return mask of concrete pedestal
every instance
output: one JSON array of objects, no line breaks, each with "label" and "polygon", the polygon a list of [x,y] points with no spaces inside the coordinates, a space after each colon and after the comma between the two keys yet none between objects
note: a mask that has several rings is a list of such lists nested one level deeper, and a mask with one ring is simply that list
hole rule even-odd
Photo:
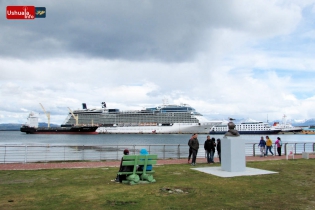
[{"label": "concrete pedestal", "polygon": [[239,136],[237,137],[224,137],[221,141],[221,168],[223,171],[234,172],[241,172],[246,171],[246,167],[245,146],[245,140]]}]

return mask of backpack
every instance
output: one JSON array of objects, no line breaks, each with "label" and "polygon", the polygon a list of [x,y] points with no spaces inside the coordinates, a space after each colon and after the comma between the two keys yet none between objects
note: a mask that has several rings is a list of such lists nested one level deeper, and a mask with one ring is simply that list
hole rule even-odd
[{"label": "backpack", "polygon": [[282,146],[282,142],[283,141],[279,140],[279,145]]}]

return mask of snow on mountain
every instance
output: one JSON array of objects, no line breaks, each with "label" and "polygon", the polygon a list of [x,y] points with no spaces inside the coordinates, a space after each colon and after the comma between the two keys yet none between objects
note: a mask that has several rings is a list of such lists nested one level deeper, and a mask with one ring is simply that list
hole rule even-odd
[{"label": "snow on mountain", "polygon": [[303,122],[296,122],[292,123],[292,125],[297,126],[306,126],[315,125],[315,119],[313,118],[311,119],[306,120]]}]

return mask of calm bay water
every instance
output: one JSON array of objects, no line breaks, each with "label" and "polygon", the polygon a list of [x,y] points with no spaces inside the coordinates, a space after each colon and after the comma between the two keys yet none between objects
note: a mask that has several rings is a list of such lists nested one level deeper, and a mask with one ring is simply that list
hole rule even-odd
[{"label": "calm bay water", "polygon": [[[88,160],[103,160],[114,159],[119,160],[123,154],[122,151],[126,148],[137,154],[141,148],[146,148],[153,153],[158,155],[159,158],[187,158],[188,154],[188,148],[187,143],[191,135],[185,134],[110,134],[88,135],[75,135],[53,134],[49,135],[41,134],[27,134],[17,131],[0,131],[0,163],[51,161]],[[290,148],[293,144],[297,154],[303,151],[314,151],[315,135],[293,135],[270,135],[271,140],[275,143],[276,137],[280,136],[284,144],[289,143]],[[239,138],[245,139],[245,150],[247,156],[260,154],[258,145],[261,135],[243,135]],[[205,152],[202,148],[207,135],[198,135],[200,144],[200,148],[198,153],[198,157],[205,157]],[[209,135],[217,139],[222,139],[224,135]]]},{"label": "calm bay water", "polygon": [[[67,145],[71,144],[78,145],[132,145],[155,144],[186,144],[191,135],[183,134],[110,134],[88,135],[75,135],[53,134],[49,135],[45,134],[34,134],[36,135],[27,134],[17,131],[0,131],[0,144],[3,145],[12,144],[35,145],[41,144],[58,145]],[[282,134],[278,135],[268,135],[274,143],[278,136],[282,139],[283,143],[304,142],[315,142],[315,135],[297,135],[299,134],[285,135]],[[261,137],[266,135],[241,135],[241,138],[244,138],[246,143],[258,143]],[[198,137],[200,144],[203,144],[206,139],[206,135],[201,133]],[[223,139],[223,135],[210,135],[211,137]]]}]

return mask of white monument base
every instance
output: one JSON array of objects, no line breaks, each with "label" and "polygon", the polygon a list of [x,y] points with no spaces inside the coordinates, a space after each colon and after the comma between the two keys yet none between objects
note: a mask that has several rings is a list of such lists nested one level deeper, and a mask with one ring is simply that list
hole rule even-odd
[{"label": "white monument base", "polygon": [[241,172],[246,171],[246,167],[245,146],[245,140],[243,139],[239,136],[235,137],[229,137],[231,136],[227,137],[223,137],[221,141],[221,168],[223,171],[232,172]]},{"label": "white monument base", "polygon": [[279,173],[277,172],[270,171],[258,169],[246,167],[246,170],[242,172],[232,172],[224,171],[220,168],[222,167],[204,167],[200,168],[192,168],[190,169],[195,170],[209,174],[210,174],[221,177],[229,177],[244,176],[261,175],[266,174],[270,174]]}]

